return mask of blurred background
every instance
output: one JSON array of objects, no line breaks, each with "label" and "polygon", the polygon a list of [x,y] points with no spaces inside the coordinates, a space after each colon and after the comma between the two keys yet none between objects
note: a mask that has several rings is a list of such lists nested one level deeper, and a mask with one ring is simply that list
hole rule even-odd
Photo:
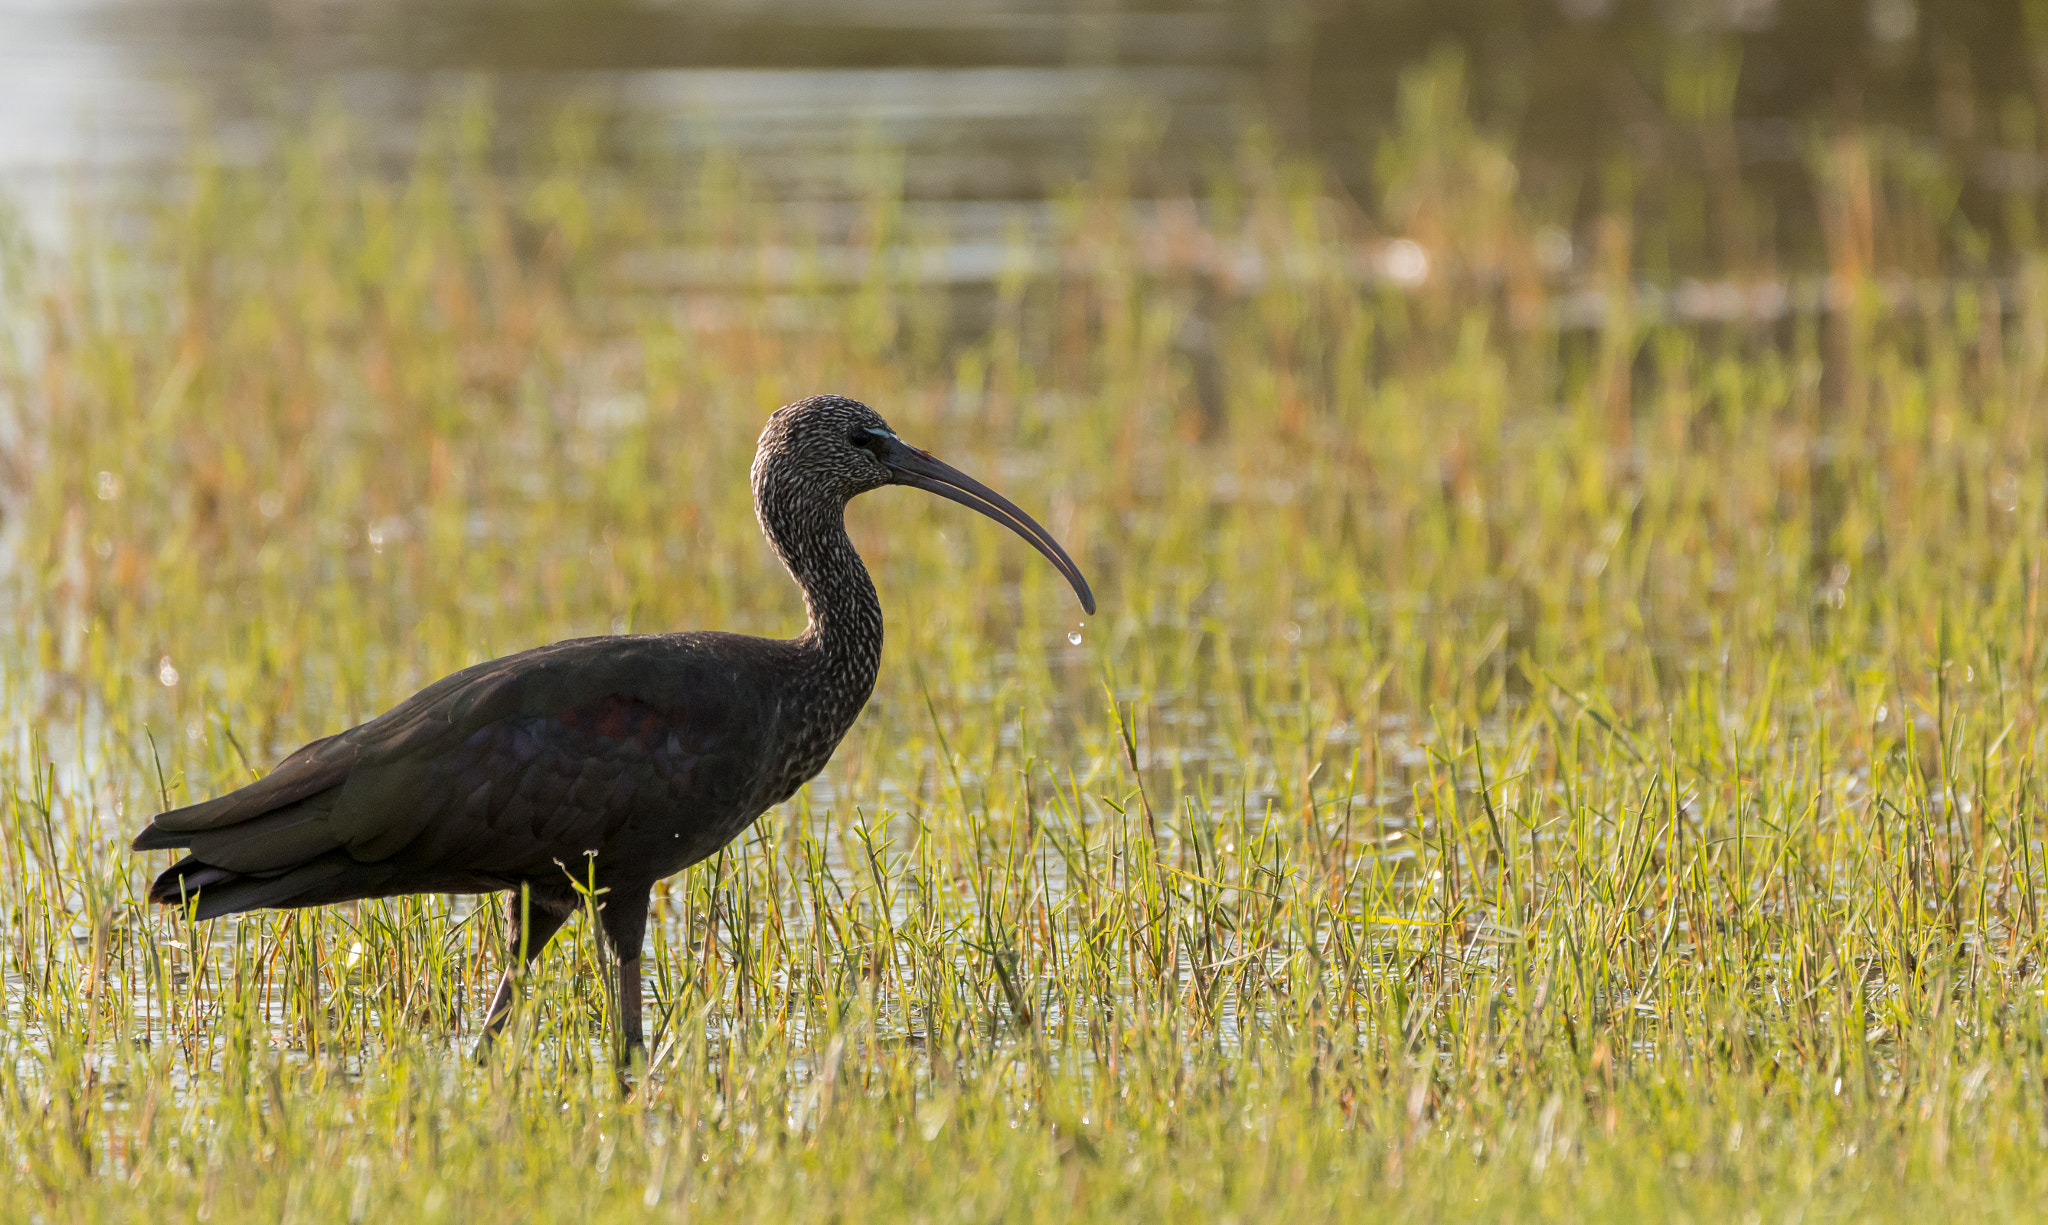
[{"label": "blurred background", "polygon": [[1151,195],[1182,194],[1250,131],[1323,162],[1330,186],[1377,212],[1383,143],[1398,124],[1402,71],[1453,50],[1468,68],[1473,116],[1512,149],[1520,188],[1581,219],[1598,211],[1600,176],[1621,161],[1654,187],[1667,177],[1712,180],[1710,208],[1749,193],[1771,216],[1755,258],[1818,259],[1823,239],[1805,198],[1814,124],[1874,123],[1953,170],[1963,212],[1991,221],[1999,192],[2039,186],[2043,170],[2032,115],[2048,84],[2042,50],[2048,13],[2039,2],[1924,4],[1909,0],[1271,0],[953,0],[514,0],[0,0],[0,180],[50,225],[64,184],[112,172],[140,175],[177,159],[196,135],[243,159],[258,157],[279,118],[331,101],[396,157],[409,149],[434,104],[491,82],[501,152],[518,148],[530,125],[571,102],[603,114],[617,139],[737,151],[780,201],[846,193],[851,152],[864,141],[901,150],[906,197],[947,207],[949,222],[970,232],[993,224],[990,203],[1029,203],[1093,169],[1105,138],[1138,139],[1148,150],[1140,186]]}]

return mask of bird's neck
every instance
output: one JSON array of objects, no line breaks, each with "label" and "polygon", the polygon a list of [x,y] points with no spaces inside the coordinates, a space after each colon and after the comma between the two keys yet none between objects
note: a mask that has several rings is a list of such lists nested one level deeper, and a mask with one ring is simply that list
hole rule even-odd
[{"label": "bird's neck", "polygon": [[883,638],[881,605],[869,574],[845,531],[842,505],[781,507],[762,506],[761,523],[770,543],[802,591],[808,614],[807,629],[794,641],[804,661],[802,679],[809,699],[818,704],[815,713],[843,727],[849,726],[872,691],[879,668]]}]

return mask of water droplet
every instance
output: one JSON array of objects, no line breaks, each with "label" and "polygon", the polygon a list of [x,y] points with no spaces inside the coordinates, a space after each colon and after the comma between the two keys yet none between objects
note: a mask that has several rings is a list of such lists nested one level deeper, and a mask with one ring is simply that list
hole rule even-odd
[{"label": "water droplet", "polygon": [[120,497],[123,486],[118,475],[109,471],[101,471],[96,475],[95,486],[96,497],[101,500],[114,500]]},{"label": "water droplet", "polygon": [[165,687],[173,687],[179,683],[179,673],[169,656],[165,656],[160,659],[158,678]]},{"label": "water droplet", "polygon": [[1076,646],[1082,645],[1083,637],[1082,633],[1078,630],[1068,632],[1067,638],[1070,644]]}]

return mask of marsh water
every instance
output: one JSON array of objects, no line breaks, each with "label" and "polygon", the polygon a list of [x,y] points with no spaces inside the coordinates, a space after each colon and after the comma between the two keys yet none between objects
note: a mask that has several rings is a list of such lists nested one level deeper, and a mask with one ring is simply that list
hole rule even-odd
[{"label": "marsh water", "polygon": [[903,195],[933,207],[968,248],[936,269],[947,280],[992,278],[997,270],[971,248],[1010,222],[1005,205],[1031,205],[1097,166],[1106,145],[1135,141],[1147,150],[1137,194],[1178,194],[1228,169],[1232,149],[1249,135],[1321,157],[1336,189],[1368,202],[1376,192],[1375,159],[1398,110],[1401,72],[1449,48],[1469,61],[1477,114],[1512,142],[1523,181],[1590,212],[1611,167],[1687,158],[1672,136],[1704,102],[1687,98],[1687,62],[1700,61],[1700,91],[1715,94],[1715,57],[1740,65],[1727,87],[1728,144],[1714,170],[1766,185],[1784,206],[1780,247],[1810,254],[1822,240],[1800,219],[1814,121],[1868,118],[1963,156],[1973,171],[1964,203],[2041,178],[2041,160],[2001,131],[2000,106],[2041,93],[2022,5],[1921,5],[1912,0],[1702,0],[1656,5],[1597,0],[1311,3],[1307,0],[957,0],[709,0],[530,0],[510,5],[457,0],[0,0],[0,183],[43,235],[60,232],[66,198],[108,180],[146,181],[197,139],[231,156],[256,157],[281,119],[324,105],[345,112],[402,158],[427,112],[482,88],[491,96],[508,156],[566,103],[602,112],[617,140],[732,150],[785,201],[845,196],[864,148],[900,151]]}]

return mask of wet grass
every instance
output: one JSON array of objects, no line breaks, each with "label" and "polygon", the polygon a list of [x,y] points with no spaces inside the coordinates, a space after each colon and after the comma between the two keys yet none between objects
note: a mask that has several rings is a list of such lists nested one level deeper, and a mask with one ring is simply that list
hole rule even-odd
[{"label": "wet grass", "polygon": [[[1289,1219],[1892,1218],[2029,1212],[2046,1192],[2041,816],[2048,282],[2027,196],[2009,196],[1996,232],[1956,211],[1943,166],[1869,128],[1814,133],[1807,149],[1829,262],[1782,269],[1739,182],[1605,182],[1568,207],[1517,190],[1511,151],[1465,120],[1451,64],[1413,78],[1375,202],[1333,203],[1318,172],[1248,143],[1182,202],[1137,205],[1124,146],[1016,244],[988,294],[941,294],[919,278],[946,240],[900,200],[885,150],[838,210],[772,207],[730,162],[597,157],[598,129],[574,117],[516,167],[487,158],[486,109],[450,116],[406,166],[383,165],[337,121],[310,123],[253,167],[196,152],[151,200],[82,208],[64,252],[11,250],[5,265],[6,628],[0,841],[0,1149],[11,1214],[31,1219]],[[822,389],[844,390],[1041,516],[1089,570],[1103,614],[1080,627],[1059,578],[1001,529],[904,490],[863,498],[850,521],[881,588],[892,634],[876,699],[823,776],[798,800],[659,893],[649,952],[653,1067],[630,1100],[612,1086],[597,945],[579,921],[548,955],[500,1059],[468,1059],[503,938],[496,915],[438,898],[189,925],[138,900],[152,870],[123,846],[157,807],[215,793],[467,662],[569,635],[680,626],[793,633],[801,606],[756,535],[744,473],[765,412]]]}]

